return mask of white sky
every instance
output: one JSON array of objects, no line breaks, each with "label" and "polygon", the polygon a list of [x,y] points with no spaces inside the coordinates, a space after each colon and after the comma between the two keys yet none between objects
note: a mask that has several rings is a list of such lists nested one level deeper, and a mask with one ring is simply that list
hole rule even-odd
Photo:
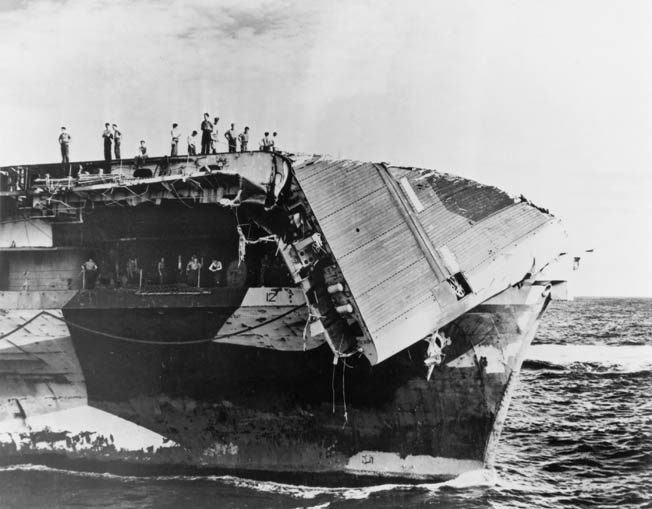
[{"label": "white sky", "polygon": [[71,159],[102,159],[101,133],[105,122],[117,123],[123,132],[123,155],[135,154],[140,139],[146,139],[152,156],[167,153],[170,124],[177,121],[185,134],[199,127],[204,110],[220,117],[221,132],[230,122],[251,126],[255,146],[265,130],[278,130],[281,149],[433,168],[473,178],[525,196],[564,219],[577,247],[597,249],[584,263],[575,286],[576,294],[652,296],[652,175],[652,1],[553,0],[345,1],[143,0],[0,0],[0,164],[60,161],[57,139],[62,124],[72,133]]}]

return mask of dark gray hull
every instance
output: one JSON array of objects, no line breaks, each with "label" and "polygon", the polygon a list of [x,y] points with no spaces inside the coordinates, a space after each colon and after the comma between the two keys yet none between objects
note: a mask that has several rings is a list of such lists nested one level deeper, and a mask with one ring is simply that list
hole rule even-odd
[{"label": "dark gray hull", "polygon": [[10,220],[0,223],[0,330],[0,378],[4,376],[0,451],[7,462],[35,457],[105,465],[194,469],[357,482],[370,479],[443,479],[490,465],[520,365],[548,300],[563,287],[573,260],[565,248],[566,235],[558,220],[522,197],[515,199],[499,189],[441,172],[375,163],[261,152],[182,158],[150,158],[144,170],[99,162],[76,163],[85,173],[52,172],[49,166],[8,167],[10,200],[0,206]]},{"label": "dark gray hull", "polygon": [[[517,374],[525,350],[533,336],[546,301],[540,286],[527,286],[519,290],[512,289],[455,320],[444,330],[452,343],[444,349],[444,360],[427,381],[425,340],[373,367],[361,356],[341,359],[334,366],[332,350],[326,345],[306,351],[283,351],[212,342],[189,345],[144,345],[72,328],[72,337],[38,338],[39,320],[50,331],[57,321],[47,313],[13,335],[17,347],[4,348],[0,353],[3,379],[21,379],[21,386],[3,383],[5,408],[1,448],[3,461],[45,461],[58,464],[65,460],[91,469],[96,461],[118,470],[126,466],[163,469],[186,468],[264,476],[276,475],[325,482],[359,482],[380,477],[400,479],[442,479],[485,466],[492,454],[509,383]],[[4,361],[15,354],[24,349],[23,358],[9,366]],[[95,322],[96,329],[110,330],[110,326]],[[15,310],[8,314],[27,316],[27,312]]]}]

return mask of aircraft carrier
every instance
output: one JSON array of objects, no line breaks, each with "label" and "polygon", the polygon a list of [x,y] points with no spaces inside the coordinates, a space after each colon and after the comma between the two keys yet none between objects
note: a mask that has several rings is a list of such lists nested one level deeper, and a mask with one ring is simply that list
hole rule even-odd
[{"label": "aircraft carrier", "polygon": [[490,186],[434,170],[314,156],[256,151],[146,160],[10,166],[0,168],[0,463],[68,464],[97,469],[189,469],[324,483],[374,482],[379,479],[438,480],[490,466],[522,362],[549,300],[567,297],[567,281],[574,264],[561,222],[546,210]]}]

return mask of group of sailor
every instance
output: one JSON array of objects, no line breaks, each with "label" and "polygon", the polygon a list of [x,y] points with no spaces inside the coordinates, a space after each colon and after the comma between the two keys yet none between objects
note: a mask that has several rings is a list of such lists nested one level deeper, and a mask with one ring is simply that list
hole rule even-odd
[{"label": "group of sailor", "polygon": [[[192,254],[186,266],[184,273],[181,254],[178,258],[178,269],[179,281],[184,275],[188,285],[200,287],[202,283],[201,272],[204,265],[204,259],[199,259],[196,254]],[[82,287],[86,289],[94,289],[99,275],[99,269],[98,265],[91,255],[81,266],[82,280]],[[139,270],[137,258],[129,258],[126,264],[126,273],[122,285],[138,282],[143,283],[141,276],[143,269]],[[217,257],[213,257],[208,269],[211,276],[211,281],[206,283],[210,286],[221,286],[223,282],[222,274],[223,270],[223,265]],[[171,281],[166,267],[165,257],[160,257],[156,264],[156,275],[160,286]],[[116,273],[109,273],[114,285],[120,278],[118,265],[116,261],[115,266]]]},{"label": "group of sailor", "polygon": [[[193,130],[191,134],[187,137],[187,145],[188,155],[197,155],[197,147],[199,143],[201,148],[200,155],[216,154],[219,141],[217,126],[220,118],[215,116],[211,123],[209,113],[204,113],[204,118],[200,126],[201,134],[201,139],[197,130]],[[225,132],[223,137],[227,140],[228,148],[228,152],[233,153],[238,151],[238,142],[240,146],[240,152],[244,152],[248,151],[249,138],[249,126],[245,127],[243,131],[238,134],[234,123],[230,123],[230,129]],[[260,140],[259,149],[263,151],[273,152],[277,150],[276,145],[277,131],[270,137],[269,132],[265,132],[264,137]],[[178,155],[178,147],[182,136],[177,123],[173,123],[171,133],[171,147],[170,156],[174,157]]]},{"label": "group of sailor", "polygon": [[112,142],[116,161],[121,159],[121,146],[122,134],[115,123],[113,124],[105,123],[105,129],[102,135],[104,146],[104,161],[111,161],[112,157]]},{"label": "group of sailor", "polygon": [[[198,137],[198,131],[194,130],[187,138],[187,152],[189,156],[197,155],[197,144],[201,146],[200,155],[216,154],[219,141],[217,125],[220,117],[214,117],[213,122],[209,121],[210,115],[206,112],[200,127],[201,133],[201,138]],[[112,161],[112,152],[116,160],[121,160],[121,149],[122,133],[116,124],[105,123],[105,129],[102,134],[104,150],[104,161]],[[236,152],[240,144],[240,152],[248,152],[249,136],[249,126],[245,127],[243,131],[238,134],[235,128],[235,124],[231,122],[230,129],[223,134],[227,141],[229,152]],[[63,125],[58,139],[62,158],[62,163],[69,163],[71,135]],[[265,132],[259,144],[259,150],[269,152],[278,151],[277,144],[277,131],[271,137],[269,132]],[[170,157],[178,156],[179,143],[182,137],[178,123],[173,123],[171,131],[171,144]],[[146,143],[145,140],[140,140],[140,145],[135,159],[138,167],[148,158]]]}]

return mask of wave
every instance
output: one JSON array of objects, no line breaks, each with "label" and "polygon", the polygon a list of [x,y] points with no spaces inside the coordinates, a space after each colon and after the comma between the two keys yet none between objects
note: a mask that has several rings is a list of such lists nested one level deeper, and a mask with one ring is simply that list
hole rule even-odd
[{"label": "wave", "polygon": [[[458,489],[462,490],[475,487],[490,487],[496,485],[496,476],[493,470],[483,469],[464,473],[453,479],[447,481],[435,483],[408,484],[390,483],[361,487],[326,487],[297,485],[268,481],[260,481],[228,475],[176,475],[144,476],[122,475],[100,472],[93,472],[70,470],[37,464],[17,464],[0,467],[0,476],[4,472],[40,472],[66,476],[110,480],[127,483],[178,482],[215,482],[261,493],[288,496],[298,499],[310,500],[325,496],[343,500],[361,500],[382,492],[420,491],[425,492],[436,492],[442,488]],[[314,506],[315,508],[328,507],[330,502]]]},{"label": "wave", "polygon": [[648,371],[652,369],[652,345],[624,345],[620,346],[608,345],[544,345],[540,344],[531,346],[524,364],[525,369],[561,370],[576,367],[582,367],[605,368],[617,372],[631,373]]}]

